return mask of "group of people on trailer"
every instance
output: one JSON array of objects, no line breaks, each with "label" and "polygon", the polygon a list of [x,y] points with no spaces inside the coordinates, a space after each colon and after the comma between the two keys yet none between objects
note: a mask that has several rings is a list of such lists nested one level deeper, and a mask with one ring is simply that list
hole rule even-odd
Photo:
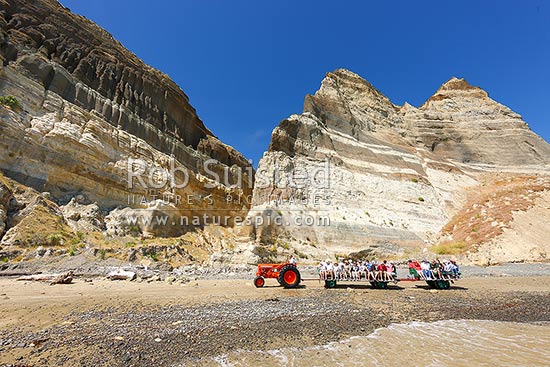
[{"label": "group of people on trailer", "polygon": [[408,260],[409,276],[415,279],[428,280],[444,279],[445,280],[458,278],[460,275],[459,267],[454,259],[449,261],[437,259],[431,262],[424,260],[421,262],[414,260]]},{"label": "group of people on trailer", "polygon": [[363,279],[367,281],[395,281],[397,278],[397,269],[393,261],[388,262],[385,260],[379,263],[375,261],[362,260],[354,261],[350,259],[342,260],[339,262],[333,262],[328,259],[320,262],[318,266],[318,272],[321,280],[359,281]]}]

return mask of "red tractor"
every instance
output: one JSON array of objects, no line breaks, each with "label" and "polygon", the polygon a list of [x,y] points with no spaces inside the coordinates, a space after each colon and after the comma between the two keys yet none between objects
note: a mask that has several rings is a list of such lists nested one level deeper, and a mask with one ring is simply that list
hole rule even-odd
[{"label": "red tractor", "polygon": [[282,264],[259,264],[255,279],[254,280],[254,285],[259,288],[264,286],[266,278],[277,279],[278,283],[285,288],[297,288],[301,281],[301,276],[295,264],[287,263]]}]

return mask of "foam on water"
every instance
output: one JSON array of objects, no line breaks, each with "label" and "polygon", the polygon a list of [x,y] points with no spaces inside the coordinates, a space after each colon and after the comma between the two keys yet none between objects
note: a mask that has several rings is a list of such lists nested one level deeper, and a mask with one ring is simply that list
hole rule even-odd
[{"label": "foam on water", "polygon": [[504,367],[521,366],[550,366],[550,325],[540,325],[487,321],[459,320],[447,320],[430,323],[416,322],[405,324],[393,324],[388,327],[379,329],[365,337],[353,337],[346,340],[317,347],[301,348],[289,348],[267,351],[237,351],[200,363],[206,366],[240,367],[259,366],[273,367],[286,366],[306,367],[373,366],[398,366],[402,365],[427,367],[436,366],[500,366]]}]

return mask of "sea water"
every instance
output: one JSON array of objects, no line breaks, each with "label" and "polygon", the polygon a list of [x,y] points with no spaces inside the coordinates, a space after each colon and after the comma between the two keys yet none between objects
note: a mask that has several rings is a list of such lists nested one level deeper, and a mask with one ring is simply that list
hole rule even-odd
[{"label": "sea water", "polygon": [[209,366],[239,367],[262,366],[270,367],[287,366],[305,367],[368,366],[424,366],[498,366],[502,367],[521,366],[550,366],[550,324],[541,325],[518,323],[487,321],[457,320],[447,320],[430,323],[416,322],[404,324],[393,324],[385,328],[378,329],[368,336],[360,336],[322,346],[302,348],[288,348],[266,351],[237,351],[205,361],[202,365]]}]

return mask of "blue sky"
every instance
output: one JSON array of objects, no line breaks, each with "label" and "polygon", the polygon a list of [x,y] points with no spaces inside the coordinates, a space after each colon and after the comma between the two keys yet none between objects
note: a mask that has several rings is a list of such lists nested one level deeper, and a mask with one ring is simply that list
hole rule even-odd
[{"label": "blue sky", "polygon": [[231,0],[165,0],[161,2],[146,0],[61,0],[62,4],[96,22],[147,63],[163,71],[182,87],[205,124],[223,141],[235,147],[256,164],[268,146],[272,129],[283,119],[291,114],[301,112],[305,95],[316,92],[326,72],[342,67],[352,70],[368,80],[398,105],[407,102],[416,106],[422,104],[444,82],[453,76],[462,77],[488,91],[491,97],[521,114],[535,132],[550,142],[550,2],[542,0],[490,1],[369,1],[279,0],[275,1]]}]

